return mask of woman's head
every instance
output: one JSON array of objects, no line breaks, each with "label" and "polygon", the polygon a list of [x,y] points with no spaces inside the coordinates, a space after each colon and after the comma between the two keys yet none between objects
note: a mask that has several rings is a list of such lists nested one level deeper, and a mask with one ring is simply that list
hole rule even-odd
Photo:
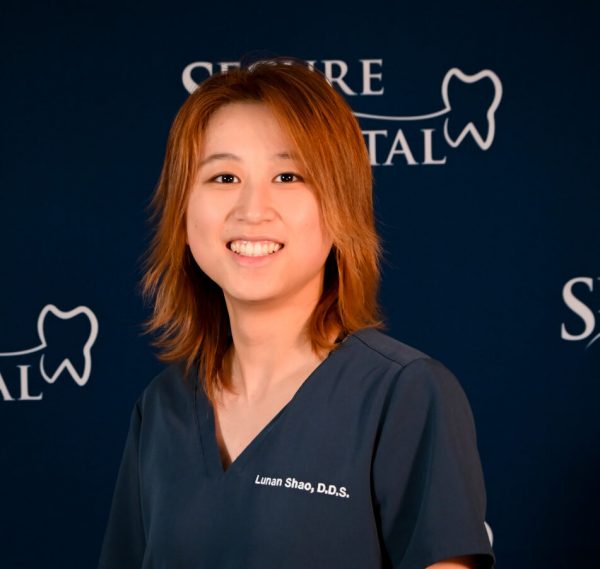
[{"label": "woman's head", "polygon": [[321,296],[325,264],[332,247],[332,239],[324,225],[317,196],[312,186],[306,182],[304,169],[297,157],[296,148],[273,113],[263,103],[237,102],[223,105],[212,115],[204,132],[200,164],[187,201],[186,227],[187,243],[197,266],[222,289],[232,327],[239,309],[244,313],[249,306],[271,307],[299,310],[298,317],[305,321]]},{"label": "woman's head", "polygon": [[208,79],[188,98],[175,118],[169,137],[164,165],[153,202],[157,227],[148,258],[147,269],[143,284],[145,292],[154,297],[154,312],[148,327],[159,332],[157,343],[165,360],[183,359],[189,364],[199,361],[209,397],[220,384],[227,384],[227,378],[219,374],[223,356],[230,342],[227,313],[221,290],[196,264],[187,243],[186,215],[191,192],[198,174],[208,125],[218,111],[236,103],[256,103],[274,117],[292,146],[293,158],[300,166],[305,182],[315,194],[325,232],[330,236],[333,245],[326,264],[321,297],[314,310],[306,331],[315,351],[332,349],[332,333],[346,334],[362,327],[378,324],[376,295],[379,282],[379,242],[375,231],[372,200],[372,181],[369,160],[360,129],[348,106],[319,73],[302,64],[276,60],[256,63],[247,69],[237,69]]}]

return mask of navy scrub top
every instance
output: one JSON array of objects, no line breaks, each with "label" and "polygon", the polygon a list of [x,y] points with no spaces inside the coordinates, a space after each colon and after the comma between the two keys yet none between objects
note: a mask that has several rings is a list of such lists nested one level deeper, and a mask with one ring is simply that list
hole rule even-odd
[{"label": "navy scrub top", "polygon": [[134,409],[99,565],[100,569],[231,569],[235,568],[370,569],[385,567],[423,569],[434,562],[461,555],[477,555],[482,568],[492,567],[493,555],[484,526],[485,492],[472,415],[467,401],[455,377],[437,361],[373,329],[364,329],[348,337],[304,382],[295,395],[225,471],[222,465],[216,440],[213,410],[198,381],[183,376],[180,365],[167,368],[145,390]]}]

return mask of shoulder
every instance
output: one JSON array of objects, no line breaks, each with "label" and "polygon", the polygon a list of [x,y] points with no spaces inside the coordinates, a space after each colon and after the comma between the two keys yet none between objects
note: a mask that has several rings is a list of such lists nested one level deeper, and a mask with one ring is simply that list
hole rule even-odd
[{"label": "shoulder", "polygon": [[359,331],[348,337],[347,342],[351,343],[352,350],[357,359],[366,364],[371,371],[369,377],[383,381],[390,397],[398,398],[404,402],[419,400],[422,405],[426,401],[432,403],[464,405],[466,399],[463,391],[456,377],[445,365],[421,351],[372,328]]},{"label": "shoulder", "polygon": [[372,328],[368,328],[359,331],[349,337],[347,341],[353,344],[352,349],[358,357],[369,362],[378,368],[385,368],[392,372],[398,378],[408,379],[417,378],[450,382],[457,381],[452,373],[440,362],[421,351]]},{"label": "shoulder", "polygon": [[358,331],[350,336],[347,340],[353,340],[357,345],[357,349],[361,349],[366,353],[374,360],[379,360],[383,363],[387,362],[395,364],[401,368],[406,366],[415,360],[424,359],[431,359],[426,354],[373,328],[367,328]]},{"label": "shoulder", "polygon": [[183,363],[177,362],[168,366],[152,379],[140,396],[138,404],[142,411],[146,411],[160,407],[175,407],[183,404],[187,404],[194,394],[195,384],[190,373],[186,376]]}]

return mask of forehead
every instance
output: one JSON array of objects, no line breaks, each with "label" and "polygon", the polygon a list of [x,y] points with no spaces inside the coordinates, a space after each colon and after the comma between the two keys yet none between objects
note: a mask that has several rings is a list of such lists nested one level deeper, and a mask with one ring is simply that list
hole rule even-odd
[{"label": "forehead", "polygon": [[237,102],[223,105],[211,115],[203,134],[203,154],[209,151],[214,151],[215,147],[226,146],[232,146],[237,147],[250,145],[257,146],[279,147],[280,151],[289,151],[293,150],[293,144],[277,116],[267,105],[257,102]]}]

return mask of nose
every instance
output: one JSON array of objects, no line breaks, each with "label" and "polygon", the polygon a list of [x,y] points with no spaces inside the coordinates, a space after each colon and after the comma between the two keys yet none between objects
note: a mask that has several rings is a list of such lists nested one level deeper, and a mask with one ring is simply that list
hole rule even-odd
[{"label": "nose", "polygon": [[264,181],[247,179],[241,187],[235,211],[236,220],[251,223],[259,223],[273,219],[274,215],[274,211],[271,197],[271,189],[268,182]]}]

